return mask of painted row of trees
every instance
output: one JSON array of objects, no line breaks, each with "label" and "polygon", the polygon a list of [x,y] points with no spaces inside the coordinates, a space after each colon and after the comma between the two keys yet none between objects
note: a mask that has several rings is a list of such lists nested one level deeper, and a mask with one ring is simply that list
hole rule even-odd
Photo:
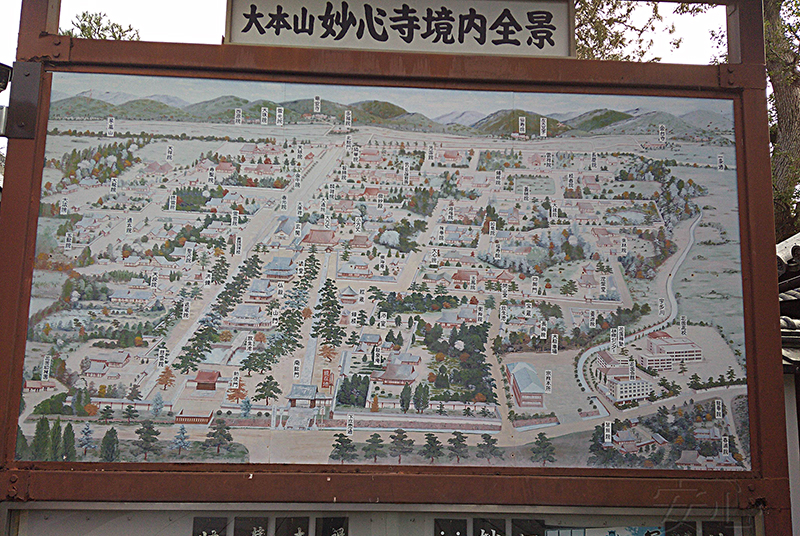
[{"label": "painted row of trees", "polygon": [[[447,446],[444,445],[435,433],[425,433],[425,444],[415,449],[415,441],[402,429],[397,429],[389,437],[389,443],[385,442],[379,433],[373,433],[360,448],[361,456],[358,452],[358,446],[344,433],[334,434],[335,439],[330,458],[342,462],[356,462],[360,457],[377,463],[378,459],[389,456],[397,458],[397,463],[402,464],[402,457],[415,454],[434,463],[445,456],[450,460],[455,459],[458,464],[463,459],[469,459],[473,453],[477,458],[485,459],[488,465],[494,457],[500,459],[504,457],[504,450],[497,446],[498,440],[489,433],[481,434],[481,442],[471,449],[468,445],[466,434],[455,430],[447,440]],[[544,464],[556,462],[555,448],[545,433],[540,432],[530,449],[532,462]]]}]

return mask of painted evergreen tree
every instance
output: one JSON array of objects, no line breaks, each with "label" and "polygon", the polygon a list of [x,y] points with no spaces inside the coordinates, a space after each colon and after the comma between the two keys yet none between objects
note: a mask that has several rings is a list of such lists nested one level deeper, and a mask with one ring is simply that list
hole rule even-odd
[{"label": "painted evergreen tree", "polygon": [[359,335],[355,332],[357,331],[351,331],[351,332],[347,340],[346,339],[346,344],[350,346],[356,346],[358,345],[360,340]]},{"label": "painted evergreen tree", "polygon": [[37,422],[33,440],[32,441],[30,447],[32,459],[38,461],[47,461],[50,448],[50,429],[49,422],[46,417],[42,416]]},{"label": "painted evergreen tree", "polygon": [[451,438],[448,439],[449,446],[447,447],[448,455],[451,459],[456,458],[458,464],[462,458],[469,458],[469,452],[465,434],[459,431],[454,431]]},{"label": "painted evergreen tree", "polygon": [[96,445],[95,441],[93,437],[93,431],[89,423],[87,421],[81,430],[80,434],[80,438],[78,440],[78,446],[83,449],[83,455],[86,456],[88,449],[96,449]]},{"label": "painted evergreen tree", "polygon": [[189,340],[187,345],[183,346],[176,369],[185,374],[191,371],[196,371],[199,367],[199,363],[205,361],[206,355],[211,351],[211,343],[219,339],[219,335],[213,325],[206,324],[197,329]]},{"label": "painted evergreen tree", "polygon": [[212,430],[207,433],[208,439],[204,440],[206,445],[212,447],[216,447],[216,453],[219,454],[221,447],[226,447],[234,439],[230,433],[230,428],[226,423],[224,419],[218,419],[220,420],[215,420],[212,426]]},{"label": "painted evergreen tree", "polygon": [[138,385],[136,384],[132,384],[129,392],[127,398],[132,401],[137,401],[142,399],[142,395]]},{"label": "painted evergreen tree", "polygon": [[224,283],[228,276],[229,266],[226,256],[223,254],[218,257],[218,258],[211,270],[211,279],[212,283],[219,284]]},{"label": "painted evergreen tree", "polygon": [[405,454],[411,454],[413,451],[414,440],[407,437],[407,433],[402,429],[397,429],[393,435],[390,435],[389,453],[393,456],[397,456],[399,465],[402,461],[402,456]]},{"label": "painted evergreen tree", "polygon": [[191,442],[189,441],[189,437],[185,427],[182,423],[176,435],[171,444],[170,449],[174,450],[177,449],[178,451],[177,455],[180,456],[183,449],[188,450],[191,446]]},{"label": "painted evergreen tree", "polygon": [[430,459],[430,463],[433,464],[437,459],[443,455],[443,446],[435,434],[431,433],[425,433],[426,441],[425,445],[421,448],[420,453],[423,457]]},{"label": "painted evergreen tree", "polygon": [[131,421],[139,416],[138,409],[137,411],[133,405],[127,405],[123,411],[123,417],[126,418],[129,425]]},{"label": "painted evergreen tree", "polygon": [[556,461],[555,454],[555,447],[553,446],[551,441],[544,432],[540,432],[537,437],[531,450],[532,454],[531,460],[535,463],[541,463],[543,468],[547,462],[552,463]]},{"label": "painted evergreen tree", "polygon": [[421,413],[429,407],[430,392],[429,385],[421,383],[417,385],[414,391],[413,398],[413,402],[415,409],[417,413]]},{"label": "painted evergreen tree", "polygon": [[157,379],[155,384],[162,386],[164,390],[175,385],[175,375],[170,366],[166,366]]},{"label": "painted evergreen tree", "polygon": [[400,395],[400,406],[403,412],[404,413],[408,413],[407,412],[410,407],[412,396],[412,391],[410,385],[406,384],[403,388]]},{"label": "painted evergreen tree", "polygon": [[489,464],[492,457],[503,458],[503,452],[497,445],[497,439],[488,434],[481,434],[482,442],[477,445],[477,449],[478,451],[476,455],[479,458],[485,458]]},{"label": "painted evergreen tree", "polygon": [[347,461],[354,461],[358,456],[356,452],[356,446],[353,444],[352,440],[343,433],[338,433],[334,436],[336,439],[332,445],[333,449],[329,457],[334,460],[339,460],[343,464]]},{"label": "painted evergreen tree", "polygon": [[158,417],[163,409],[164,407],[164,403],[163,398],[160,392],[157,392],[152,401],[151,406],[151,412],[154,417]]},{"label": "painted evergreen tree", "polygon": [[269,401],[274,398],[277,399],[278,394],[279,395],[283,393],[279,386],[277,381],[271,375],[267,375],[263,381],[257,384],[255,392],[252,398],[253,401],[264,400],[269,404]]},{"label": "painted evergreen tree", "polygon": [[15,460],[24,460],[29,459],[30,449],[26,438],[19,425],[17,425],[17,433],[15,449]]},{"label": "painted evergreen tree", "polygon": [[366,440],[366,444],[361,448],[365,458],[372,458],[374,463],[377,463],[377,458],[382,457],[386,457],[386,452],[384,452],[385,444],[379,433],[374,433]]},{"label": "painted evergreen tree", "polygon": [[240,406],[240,410],[241,416],[245,418],[249,417],[252,409],[252,405],[251,401],[249,397],[243,399]]},{"label": "painted evergreen tree", "polygon": [[64,429],[62,440],[62,451],[60,459],[69,462],[76,461],[77,456],[74,430],[71,423],[67,423]]},{"label": "painted evergreen tree", "polygon": [[100,411],[98,415],[99,420],[101,420],[107,424],[113,415],[113,408],[109,405],[105,405]]},{"label": "painted evergreen tree", "polygon": [[60,416],[53,424],[50,430],[50,438],[47,455],[47,459],[50,461],[60,461],[62,449],[61,444],[61,433],[62,435]]},{"label": "painted evergreen tree", "polygon": [[162,433],[154,428],[153,420],[147,419],[141,422],[141,428],[134,431],[139,437],[139,439],[133,441],[133,445],[140,449],[140,451],[144,453],[144,461],[147,461],[148,453],[156,453],[160,451],[161,447],[158,443],[157,437]]},{"label": "painted evergreen tree", "polygon": [[118,461],[120,453],[119,450],[119,441],[117,432],[115,428],[111,427],[105,434],[101,442],[100,453],[101,461],[110,462]]},{"label": "painted evergreen tree", "polygon": [[319,302],[315,307],[314,322],[310,336],[319,338],[324,345],[330,346],[335,348],[340,346],[344,340],[346,335],[346,329],[339,324],[341,316],[342,306],[338,297],[334,281],[330,279],[326,279],[320,291]]}]

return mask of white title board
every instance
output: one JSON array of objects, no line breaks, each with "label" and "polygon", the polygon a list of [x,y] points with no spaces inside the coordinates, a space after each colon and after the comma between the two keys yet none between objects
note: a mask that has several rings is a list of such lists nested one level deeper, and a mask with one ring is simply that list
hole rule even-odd
[{"label": "white title board", "polygon": [[312,48],[331,48],[432,53],[565,57],[574,56],[574,15],[572,3],[561,0],[530,2],[497,2],[489,0],[444,3],[428,0],[411,3],[394,0],[358,0],[347,2],[306,3],[295,0],[276,2],[264,0],[228,0],[226,27],[226,43]]}]

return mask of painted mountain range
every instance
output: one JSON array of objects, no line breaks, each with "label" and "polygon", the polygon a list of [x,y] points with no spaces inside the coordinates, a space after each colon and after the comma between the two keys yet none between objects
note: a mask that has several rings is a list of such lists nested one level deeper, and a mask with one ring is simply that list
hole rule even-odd
[{"label": "painted mountain range", "polygon": [[[323,100],[322,107],[324,115],[343,119],[346,110],[353,111],[353,125],[373,125],[397,130],[456,134],[467,136],[503,136],[518,132],[520,117],[525,117],[528,134],[538,134],[541,118],[547,119],[548,136],[581,136],[597,134],[650,134],[657,132],[659,125],[665,125],[672,136],[711,136],[733,131],[732,119],[710,111],[694,111],[678,116],[663,112],[656,112],[637,109],[623,112],[609,109],[599,109],[580,114],[542,114],[534,111],[518,109],[503,109],[487,115],[475,111],[453,112],[432,119],[422,114],[410,111],[390,102],[374,100],[356,102],[349,105]],[[272,115],[277,106],[284,107],[284,119],[288,124],[310,119],[313,114],[313,99],[294,100],[280,103],[264,99],[250,101],[232,94],[192,104],[171,95],[153,95],[142,98],[119,92],[101,92],[90,90],[71,97],[59,98],[51,104],[50,115],[51,119],[72,118],[100,118],[113,116],[118,119],[226,123],[233,122],[234,109],[241,107],[245,121],[258,121],[263,106],[269,108]]]}]

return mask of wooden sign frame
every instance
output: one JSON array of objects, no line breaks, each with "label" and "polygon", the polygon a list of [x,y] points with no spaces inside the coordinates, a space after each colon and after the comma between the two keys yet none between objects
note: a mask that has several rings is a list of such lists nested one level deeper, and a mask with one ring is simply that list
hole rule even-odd
[{"label": "wooden sign frame", "polygon": [[[291,49],[83,40],[57,35],[59,4],[58,0],[23,0],[18,59],[43,65],[35,139],[10,139],[0,223],[4,257],[0,270],[0,353],[0,402],[0,426],[6,439],[0,443],[1,476],[7,501],[35,501],[397,503],[481,504],[645,508],[728,508],[740,514],[761,508],[768,534],[790,532],[786,431],[783,412],[783,399],[771,198],[761,2],[742,0],[728,2],[731,64],[704,66],[623,63],[539,58],[517,59],[348,51]],[[734,102],[740,210],[748,384],[750,407],[752,470],[740,472],[574,469],[549,468],[541,469],[368,466],[169,464],[128,464],[15,462],[13,456],[26,334],[51,76],[52,72],[84,72],[467,89],[526,90],[534,87],[551,91],[731,98]]]}]

